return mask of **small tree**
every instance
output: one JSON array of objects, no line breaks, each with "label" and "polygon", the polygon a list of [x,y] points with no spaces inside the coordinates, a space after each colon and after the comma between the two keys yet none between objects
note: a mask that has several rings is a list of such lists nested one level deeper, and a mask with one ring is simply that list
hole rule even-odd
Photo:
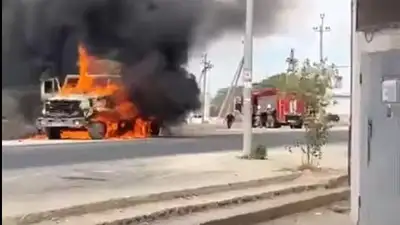
[{"label": "small tree", "polygon": [[289,87],[286,88],[296,93],[298,97],[304,101],[306,110],[303,116],[303,120],[305,125],[305,133],[304,140],[296,142],[295,146],[289,147],[289,151],[292,151],[292,147],[299,147],[305,157],[302,158],[302,167],[306,166],[308,168],[314,166],[316,162],[322,158],[322,147],[327,144],[329,132],[331,126],[327,118],[327,106],[333,103],[332,98],[332,86],[333,78],[338,75],[338,71],[333,66],[328,69],[325,64],[311,64],[309,60],[306,60],[300,69],[298,69],[295,73],[298,79],[298,85]]}]

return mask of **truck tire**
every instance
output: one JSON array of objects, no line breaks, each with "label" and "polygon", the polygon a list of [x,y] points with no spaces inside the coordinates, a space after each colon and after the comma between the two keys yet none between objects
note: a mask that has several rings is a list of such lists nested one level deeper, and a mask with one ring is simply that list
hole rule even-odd
[{"label": "truck tire", "polygon": [[152,137],[156,137],[160,135],[160,132],[161,128],[160,124],[156,122],[152,122],[151,125],[151,135]]},{"label": "truck tire", "polygon": [[48,139],[52,140],[56,140],[61,139],[61,128],[55,127],[50,127],[46,128],[46,134],[48,138]]},{"label": "truck tire", "polygon": [[120,121],[118,125],[117,131],[118,135],[123,135],[128,132],[134,130],[134,127],[133,122],[128,120],[129,121]]},{"label": "truck tire", "polygon": [[89,135],[91,139],[96,140],[104,139],[106,134],[107,129],[105,124],[102,122],[93,122],[89,124],[87,128]]},{"label": "truck tire", "polygon": [[294,127],[292,128],[297,129],[301,129],[303,127],[303,123],[300,123],[292,126]]},{"label": "truck tire", "polygon": [[280,124],[277,120],[274,124],[273,128],[281,128],[282,124],[281,126],[281,122]]}]

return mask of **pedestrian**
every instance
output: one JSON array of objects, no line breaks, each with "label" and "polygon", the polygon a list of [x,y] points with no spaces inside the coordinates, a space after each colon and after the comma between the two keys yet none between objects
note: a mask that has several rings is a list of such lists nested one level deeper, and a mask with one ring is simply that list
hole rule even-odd
[{"label": "pedestrian", "polygon": [[231,113],[229,113],[227,114],[225,119],[226,119],[227,128],[230,129],[232,126],[234,122],[235,118],[235,116]]},{"label": "pedestrian", "polygon": [[267,117],[267,119],[266,124],[268,128],[272,128],[275,127],[276,119],[276,109],[271,106],[271,104],[268,104],[267,107],[266,111]]},{"label": "pedestrian", "polygon": [[261,123],[260,126],[261,128],[264,127],[266,128],[267,127],[267,123],[268,115],[266,111],[267,110],[263,110],[260,114],[260,119]]}]

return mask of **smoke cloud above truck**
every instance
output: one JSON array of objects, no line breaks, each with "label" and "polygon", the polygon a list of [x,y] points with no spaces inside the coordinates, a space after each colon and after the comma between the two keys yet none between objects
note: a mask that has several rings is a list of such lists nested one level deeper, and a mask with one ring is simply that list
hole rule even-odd
[{"label": "smoke cloud above truck", "polygon": [[[155,117],[167,122],[174,123],[187,113],[200,107],[199,96],[200,92],[193,75],[189,74],[184,68],[187,62],[190,51],[194,49],[202,49],[208,44],[222,35],[229,32],[241,35],[244,31],[245,13],[245,0],[91,0],[2,0],[2,20],[2,80],[3,86],[38,84],[43,71],[51,71],[53,75],[65,74],[76,69],[76,50],[78,43],[83,43],[89,53],[97,57],[116,60],[122,63],[122,75],[126,86],[129,90],[131,100],[137,105],[143,117]],[[294,6],[292,1],[262,0],[255,0],[255,33],[259,36],[265,36],[274,33],[279,24],[277,18],[281,11]]]}]

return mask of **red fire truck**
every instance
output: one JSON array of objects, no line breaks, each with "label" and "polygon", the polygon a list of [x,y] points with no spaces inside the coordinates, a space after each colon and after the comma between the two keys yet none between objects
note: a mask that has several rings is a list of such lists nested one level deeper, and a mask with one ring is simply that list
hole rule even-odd
[{"label": "red fire truck", "polygon": [[252,92],[253,115],[257,115],[261,112],[266,110],[268,105],[269,105],[276,110],[276,115],[274,125],[273,127],[277,128],[288,125],[292,128],[302,128],[304,124],[303,119],[303,115],[305,111],[305,106],[304,102],[300,99],[293,93],[284,93],[275,88],[267,88],[259,90]]}]

